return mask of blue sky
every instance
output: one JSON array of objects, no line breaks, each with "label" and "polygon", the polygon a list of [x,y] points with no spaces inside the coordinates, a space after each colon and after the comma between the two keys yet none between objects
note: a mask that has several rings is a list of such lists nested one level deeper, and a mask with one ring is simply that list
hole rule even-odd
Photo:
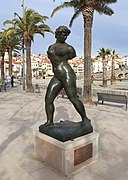
[{"label": "blue sky", "polygon": [[[111,5],[115,13],[111,17],[103,15],[100,15],[97,13],[94,14],[93,28],[92,55],[98,55],[97,51],[102,47],[107,48],[115,49],[117,54],[119,54],[123,56],[128,54],[128,25],[127,21],[128,15],[128,1],[126,0],[117,0],[117,3]],[[75,20],[71,29],[71,33],[67,39],[67,43],[71,44],[76,50],[78,56],[82,56],[83,54],[83,22],[82,15]],[[21,3],[22,5],[22,0],[10,0],[12,1],[4,0],[0,0],[0,29],[4,28],[3,27],[3,22],[8,19],[12,20],[14,16],[14,12],[16,12],[20,15],[22,15],[22,10]],[[24,0],[24,3],[25,7],[33,9],[43,15],[50,17],[50,15],[53,9],[59,5],[64,0],[56,0],[56,3],[51,0]],[[32,45],[32,53],[39,54],[46,54],[47,49],[49,45],[53,44],[55,41],[54,35],[50,34],[51,33],[46,33],[45,38],[39,35],[35,35],[34,42]],[[73,9],[72,8],[68,8],[60,11],[55,14],[54,17],[46,21],[46,22],[54,31],[59,25],[64,25],[68,26],[71,17],[73,13]]]}]

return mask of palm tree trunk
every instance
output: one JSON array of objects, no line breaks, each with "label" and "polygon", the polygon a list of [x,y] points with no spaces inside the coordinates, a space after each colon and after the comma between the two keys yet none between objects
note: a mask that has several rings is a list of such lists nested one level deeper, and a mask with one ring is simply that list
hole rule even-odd
[{"label": "palm tree trunk", "polygon": [[2,57],[1,62],[1,83],[4,83],[4,54],[6,53],[1,53]]},{"label": "palm tree trunk", "polygon": [[115,70],[115,60],[113,56],[112,60],[112,64],[111,77],[111,85],[115,85],[116,83]]},{"label": "palm tree trunk", "polygon": [[26,66],[27,64],[26,69],[26,79],[27,91],[29,92],[33,92],[32,79],[31,64],[31,44],[32,43],[28,42],[24,45],[26,45]]},{"label": "palm tree trunk", "polygon": [[93,16],[94,10],[93,5],[91,8],[90,3],[87,7],[87,4],[84,9],[83,7],[82,14],[83,12],[84,24],[84,81],[83,98],[83,102],[86,103],[92,103],[92,99],[91,86],[92,83],[91,78],[91,58],[92,42],[92,28]]},{"label": "palm tree trunk", "polygon": [[84,84],[83,99],[84,103],[89,102],[93,101],[92,100],[91,93],[91,29],[89,28],[85,28],[84,31],[85,36],[84,39],[84,48],[85,46],[84,51]]},{"label": "palm tree trunk", "polygon": [[103,61],[103,82],[102,86],[105,87],[107,87],[107,68],[106,59],[104,57],[102,61]]},{"label": "palm tree trunk", "polygon": [[11,78],[12,74],[12,52],[11,48],[8,49],[9,59],[9,75]]}]

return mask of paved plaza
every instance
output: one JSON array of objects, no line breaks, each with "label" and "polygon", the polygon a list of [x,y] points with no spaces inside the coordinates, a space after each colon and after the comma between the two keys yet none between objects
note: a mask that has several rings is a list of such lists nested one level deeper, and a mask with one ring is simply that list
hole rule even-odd
[{"label": "paved plaza", "polygon": [[[90,164],[71,174],[67,177],[65,177],[44,163],[39,161],[36,157],[34,153],[34,146],[33,131],[37,129],[40,124],[46,122],[46,118],[44,106],[44,99],[46,88],[42,88],[40,93],[27,93],[22,90],[22,85],[9,89],[5,92],[0,92],[0,180],[116,180],[128,180],[128,111],[125,110],[125,105],[122,104],[106,103],[103,105],[99,104],[98,106],[92,105],[85,105],[87,115],[91,120],[95,131],[99,133],[99,155],[96,161]],[[67,98],[62,98],[58,96],[55,101],[55,116],[54,118],[55,122],[68,119],[74,121],[79,121],[80,117],[79,116],[72,105]]]}]

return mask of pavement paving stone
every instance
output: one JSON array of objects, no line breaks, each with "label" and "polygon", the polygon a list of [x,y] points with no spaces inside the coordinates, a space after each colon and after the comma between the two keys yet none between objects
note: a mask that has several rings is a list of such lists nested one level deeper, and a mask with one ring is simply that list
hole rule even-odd
[{"label": "pavement paving stone", "polygon": [[22,179],[27,180],[34,180],[31,176],[30,174],[29,174],[19,166],[11,159],[7,156],[9,155],[4,156],[6,157],[0,158],[0,165],[1,163],[0,170],[0,179],[3,180],[24,180]]}]

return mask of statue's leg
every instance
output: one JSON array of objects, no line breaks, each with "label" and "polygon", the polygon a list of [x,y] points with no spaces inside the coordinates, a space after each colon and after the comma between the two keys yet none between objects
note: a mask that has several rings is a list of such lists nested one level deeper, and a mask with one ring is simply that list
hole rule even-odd
[{"label": "statue's leg", "polygon": [[45,125],[48,126],[55,124],[53,122],[54,108],[55,110],[54,106],[54,102],[53,104],[55,98],[56,98],[60,91],[63,87],[61,82],[54,77],[53,77],[50,82],[48,86],[45,98],[45,107],[47,118],[47,123],[46,121]]},{"label": "statue's leg", "polygon": [[90,120],[87,118],[84,106],[82,102],[77,96],[76,80],[76,79],[72,77],[67,80],[69,81],[63,81],[63,85],[69,99],[72,103],[77,111],[80,115],[82,119],[82,121],[88,124],[89,123],[90,125]]}]

